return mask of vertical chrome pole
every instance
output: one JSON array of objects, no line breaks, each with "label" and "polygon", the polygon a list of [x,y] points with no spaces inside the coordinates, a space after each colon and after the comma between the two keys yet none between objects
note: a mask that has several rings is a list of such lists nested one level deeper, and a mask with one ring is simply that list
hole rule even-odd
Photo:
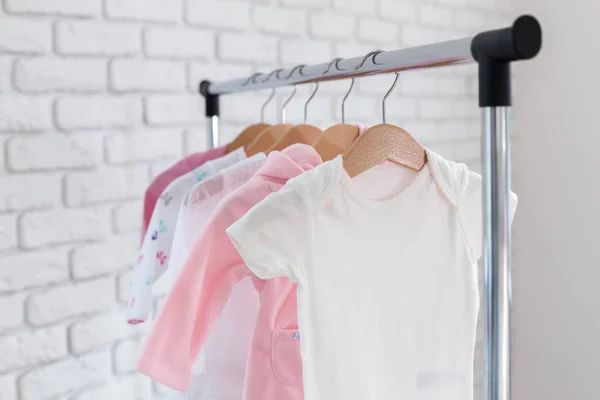
[{"label": "vertical chrome pole", "polygon": [[207,145],[210,149],[218,147],[220,142],[219,139],[219,115],[214,115],[207,118]]},{"label": "vertical chrome pole", "polygon": [[482,141],[483,186],[483,223],[484,267],[486,310],[485,372],[486,386],[485,400],[510,400],[510,327],[511,281],[510,259],[511,249],[510,224],[510,203],[511,183],[509,113],[510,107],[482,107],[483,136]]}]

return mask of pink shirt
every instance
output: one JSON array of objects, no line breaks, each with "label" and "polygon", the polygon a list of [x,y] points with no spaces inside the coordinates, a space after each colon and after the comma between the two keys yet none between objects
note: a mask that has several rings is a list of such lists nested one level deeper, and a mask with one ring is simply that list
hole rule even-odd
[{"label": "pink shirt", "polygon": [[208,161],[219,158],[225,155],[226,150],[226,146],[220,147],[192,154],[179,161],[168,169],[157,176],[146,190],[144,198],[143,221],[141,237],[143,241],[154,209],[159,197],[171,182],[183,175],[195,169]]},{"label": "pink shirt", "polygon": [[269,154],[266,164],[246,183],[226,197],[213,213],[202,234],[196,242],[154,326],[138,364],[138,370],[156,380],[178,390],[185,391],[190,381],[194,362],[208,335],[218,319],[230,295],[233,285],[249,275],[260,295],[260,303],[254,335],[248,359],[243,400],[303,400],[303,395],[299,335],[298,331],[296,285],[286,278],[263,281],[250,272],[224,230],[269,194],[277,191],[290,179],[322,163],[314,148],[306,145],[298,144],[289,147],[282,152],[273,152]]}]

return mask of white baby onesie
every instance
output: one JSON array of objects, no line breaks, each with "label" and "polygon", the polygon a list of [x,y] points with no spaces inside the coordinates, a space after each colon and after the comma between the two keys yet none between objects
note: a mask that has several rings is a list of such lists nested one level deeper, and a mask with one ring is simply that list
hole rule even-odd
[{"label": "white baby onesie", "polygon": [[[250,269],[261,278],[287,277],[298,283],[298,304],[305,393],[305,400],[399,400],[472,400],[474,346],[479,300],[477,285],[477,262],[482,252],[481,176],[467,170],[465,165],[451,162],[428,150],[428,162],[419,173],[399,166],[378,166],[352,179],[345,173],[341,156],[289,181],[283,189],[270,195],[229,228],[227,232]],[[513,193],[510,212],[514,213],[516,198]]]}]

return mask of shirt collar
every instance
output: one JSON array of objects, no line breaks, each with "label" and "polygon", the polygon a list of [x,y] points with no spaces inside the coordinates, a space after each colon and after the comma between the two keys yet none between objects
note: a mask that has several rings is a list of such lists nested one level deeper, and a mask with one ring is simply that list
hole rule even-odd
[{"label": "shirt collar", "polygon": [[290,179],[299,175],[321,164],[322,159],[313,147],[305,144],[294,144],[281,151],[273,151],[268,155],[266,163],[256,174],[274,178],[285,179]]}]

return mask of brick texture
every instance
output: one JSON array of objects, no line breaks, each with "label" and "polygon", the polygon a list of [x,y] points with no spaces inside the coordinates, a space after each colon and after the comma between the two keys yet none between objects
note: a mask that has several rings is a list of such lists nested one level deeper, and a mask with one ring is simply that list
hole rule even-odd
[{"label": "brick texture", "polygon": [[68,252],[64,249],[59,249],[55,250],[47,250],[24,253],[20,253],[5,257],[3,261],[4,266],[0,270],[0,293],[5,292],[11,292],[33,287],[46,285],[67,280],[69,278],[68,257]]},{"label": "brick texture", "polygon": [[2,354],[0,361],[0,373],[9,370],[30,365],[35,365],[41,363],[46,363],[66,356],[68,355],[66,330],[64,326],[57,326],[50,328],[42,329],[13,335],[0,338],[0,351]]},{"label": "brick texture", "polygon": [[0,132],[21,131],[36,131],[45,130],[51,127],[52,123],[52,106],[51,99],[47,97],[30,96],[26,96],[11,94],[0,95]]},{"label": "brick texture", "polygon": [[181,19],[183,7],[181,0],[105,0],[105,7],[107,16],[112,19],[122,19],[129,20],[177,22]]},{"label": "brick texture", "polygon": [[139,29],[136,25],[113,24],[96,21],[63,21],[57,24],[56,31],[57,49],[59,53],[67,55],[94,55],[98,56],[121,55],[127,55],[139,53],[141,46],[141,34]]},{"label": "brick texture", "polygon": [[111,84],[113,89],[118,92],[147,91],[180,91],[185,87],[186,81],[186,72],[184,62],[160,61],[156,60],[152,61],[132,59],[115,60],[111,65]]},{"label": "brick texture", "polygon": [[41,93],[53,91],[94,92],[106,89],[107,83],[107,63],[103,60],[92,60],[64,59],[53,57],[41,57],[29,59],[21,59],[15,66],[15,85],[20,91],[30,93]]},{"label": "brick texture", "polygon": [[20,18],[15,17],[8,18],[4,17],[2,20],[2,29],[0,37],[0,52],[13,53],[43,53],[50,52],[52,48],[52,25],[50,21],[45,21],[36,19]]},{"label": "brick texture", "polygon": [[[124,321],[123,313],[114,313],[113,314],[103,315],[78,322],[71,326],[69,334],[70,338],[71,350],[76,353],[86,352],[95,348],[101,347],[136,334]],[[106,330],[107,325],[114,328],[110,330]]]},{"label": "brick texture", "polygon": [[111,355],[107,352],[89,354],[75,358],[70,358],[66,360],[43,366],[31,372],[25,374],[20,380],[23,400],[43,400],[62,395],[92,385],[107,382],[111,377]]},{"label": "brick texture", "polygon": [[[0,400],[163,400],[167,390],[134,372],[135,360],[150,325],[133,327],[124,323],[124,313],[139,243],[143,193],[151,178],[187,154],[206,149],[204,105],[197,91],[201,79],[221,80],[301,64],[324,63],[335,57],[355,57],[377,49],[392,49],[469,35],[510,23],[512,9],[510,0],[443,0],[423,2],[408,0],[2,0],[0,14]],[[387,101],[388,119],[413,133],[419,141],[443,155],[476,167],[479,163],[479,125],[476,71],[472,66],[401,74],[400,83]],[[346,104],[346,122],[372,124],[381,123],[381,100],[394,78],[388,75],[359,78]],[[222,97],[220,126],[223,144],[259,118],[259,109],[268,91]],[[308,111],[308,122],[325,127],[340,121],[340,104],[349,84],[348,80],[322,83]],[[287,110],[290,123],[302,122],[303,104],[312,88],[302,84]],[[288,88],[278,90],[276,98],[266,109],[266,122],[275,123]],[[475,386],[482,386],[480,373]]]},{"label": "brick texture", "polygon": [[52,288],[46,291],[34,294],[29,299],[27,305],[27,311],[29,322],[35,325],[43,325],[86,313],[95,312],[108,308],[113,303],[114,280],[107,278],[97,279],[97,280],[82,282],[78,284],[69,284]]},{"label": "brick texture", "polygon": [[140,99],[133,97],[99,96],[79,96],[75,97],[65,97],[58,100],[56,106],[56,122],[62,128],[68,130],[100,128],[124,128],[131,127],[140,122],[141,116],[141,103]]},{"label": "brick texture", "polygon": [[7,10],[13,13],[24,14],[43,14],[52,15],[81,16],[88,17],[101,15],[102,11],[102,0],[6,0],[4,4]]},{"label": "brick texture", "polygon": [[138,252],[139,236],[134,234],[127,236],[116,236],[114,239],[107,242],[90,244],[79,247],[73,250],[71,257],[72,273],[76,279],[85,279],[97,276],[111,274],[120,270],[124,270],[132,265]]},{"label": "brick texture", "polygon": [[8,165],[11,169],[19,171],[49,170],[61,168],[93,167],[101,158],[101,145],[102,139],[99,135],[79,136],[69,136],[57,134],[46,134],[48,135],[22,136],[14,136],[7,144]]}]

